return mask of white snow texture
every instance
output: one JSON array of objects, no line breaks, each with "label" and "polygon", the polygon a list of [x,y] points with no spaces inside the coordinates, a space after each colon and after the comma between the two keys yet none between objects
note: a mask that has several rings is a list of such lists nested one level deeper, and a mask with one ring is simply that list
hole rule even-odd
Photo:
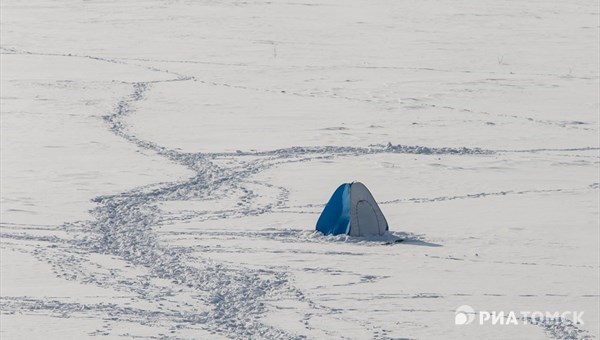
[{"label": "white snow texture", "polygon": [[[383,0],[179,1],[123,1],[5,0],[1,1],[1,236],[0,339],[80,339],[84,338],[189,339],[598,339],[599,297],[599,7],[597,1]],[[373,194],[390,226],[390,232],[376,237],[325,236],[313,231],[321,210],[338,184],[362,181]],[[479,311],[583,312],[582,323],[571,317],[522,317],[517,325],[455,324],[455,309],[463,304]]]}]

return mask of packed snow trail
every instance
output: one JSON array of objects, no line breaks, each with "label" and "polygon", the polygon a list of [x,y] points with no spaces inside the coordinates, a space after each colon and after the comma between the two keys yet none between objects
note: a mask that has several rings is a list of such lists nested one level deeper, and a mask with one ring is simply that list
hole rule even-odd
[{"label": "packed snow trail", "polygon": [[159,217],[155,204],[162,201],[173,200],[187,200],[197,198],[208,198],[214,190],[226,185],[231,186],[237,185],[241,179],[216,166],[201,154],[192,155],[181,154],[138,139],[127,132],[123,119],[132,109],[132,103],[143,99],[145,93],[148,89],[149,83],[135,83],[133,94],[118,103],[114,114],[104,117],[113,132],[144,149],[152,150],[195,171],[196,175],[185,182],[160,185],[156,187],[137,189],[119,195],[98,197],[93,200],[100,205],[92,212],[96,220],[90,224],[91,235],[83,241],[86,247],[100,253],[107,253],[119,256],[128,262],[148,268],[153,276],[170,280],[174,284],[207,293],[202,303],[213,306],[212,311],[194,316],[194,322],[212,326],[216,332],[224,332],[227,336],[259,338],[289,338],[296,337],[261,323],[258,319],[265,310],[262,300],[270,294],[287,289],[287,279],[284,273],[229,268],[224,265],[205,260],[192,266],[186,264],[185,255],[160,244],[152,230],[152,226],[158,221]]}]

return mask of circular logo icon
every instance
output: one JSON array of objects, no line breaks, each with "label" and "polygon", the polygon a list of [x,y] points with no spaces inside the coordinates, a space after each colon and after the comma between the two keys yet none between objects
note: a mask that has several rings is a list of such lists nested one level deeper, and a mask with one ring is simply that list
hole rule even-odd
[{"label": "circular logo icon", "polygon": [[455,325],[465,325],[469,324],[473,322],[475,318],[475,311],[471,306],[467,305],[462,305],[457,308],[455,312]]}]

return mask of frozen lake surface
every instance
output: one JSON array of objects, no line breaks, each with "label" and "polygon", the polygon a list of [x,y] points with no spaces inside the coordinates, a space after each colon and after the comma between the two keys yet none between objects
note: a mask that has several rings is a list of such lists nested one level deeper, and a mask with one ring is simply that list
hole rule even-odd
[{"label": "frozen lake surface", "polygon": [[[599,9],[596,1],[345,1],[28,1],[3,0],[1,29],[1,334],[2,339],[171,338],[448,339],[583,339],[599,337],[599,65]],[[356,180],[367,184],[389,222],[391,234],[378,238],[325,237],[313,231],[320,212],[338,184]],[[571,318],[518,319],[519,325],[455,325],[455,310],[463,304],[480,311],[582,312],[582,324]]]}]

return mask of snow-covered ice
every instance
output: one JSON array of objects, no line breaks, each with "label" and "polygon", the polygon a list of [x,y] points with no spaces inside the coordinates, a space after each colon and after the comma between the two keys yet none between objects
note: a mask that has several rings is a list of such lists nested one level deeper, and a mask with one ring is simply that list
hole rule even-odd
[{"label": "snow-covered ice", "polygon": [[[600,336],[599,245],[599,10],[597,1],[363,1],[359,0],[257,1],[1,1],[1,238],[0,335],[1,339],[134,338],[212,338],[503,339],[586,339]],[[338,184],[355,180],[366,183],[381,206],[392,231],[383,237],[361,238],[319,235],[313,229],[322,207]],[[518,325],[455,325],[455,310],[465,304],[478,311],[583,312],[583,325],[570,318],[521,318]]]}]

